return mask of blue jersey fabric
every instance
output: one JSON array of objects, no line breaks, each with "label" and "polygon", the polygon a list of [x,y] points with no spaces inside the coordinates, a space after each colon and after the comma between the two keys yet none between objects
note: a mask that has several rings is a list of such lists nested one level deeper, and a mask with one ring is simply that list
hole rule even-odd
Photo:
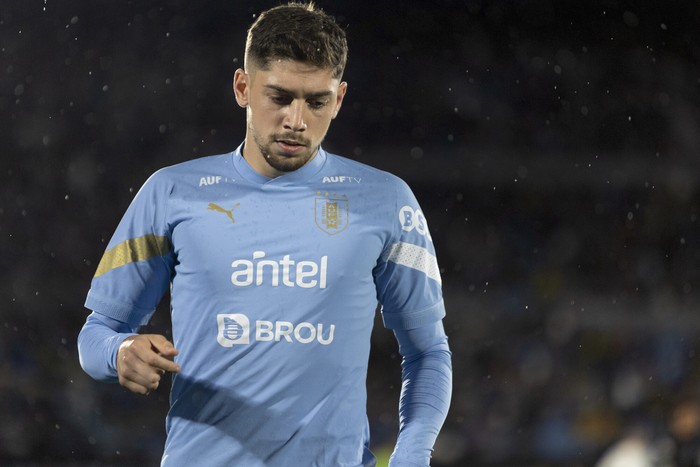
[{"label": "blue jersey fabric", "polygon": [[[435,325],[444,315],[439,271],[427,223],[409,187],[396,176],[321,150],[301,169],[270,180],[250,168],[239,147],[235,152],[193,160],[157,171],[141,188],[111,239],[88,294],[86,306],[116,325],[109,326],[125,334],[146,323],[164,294],[170,288],[173,337],[181,370],[173,379],[170,410],[166,420],[167,438],[162,466],[208,465],[268,466],[272,465],[349,466],[373,465],[374,458],[369,449],[365,382],[373,317],[377,302],[381,303],[384,324],[400,333]],[[102,380],[117,380],[113,360],[98,372]],[[101,355],[115,356],[118,341],[111,338]]]}]

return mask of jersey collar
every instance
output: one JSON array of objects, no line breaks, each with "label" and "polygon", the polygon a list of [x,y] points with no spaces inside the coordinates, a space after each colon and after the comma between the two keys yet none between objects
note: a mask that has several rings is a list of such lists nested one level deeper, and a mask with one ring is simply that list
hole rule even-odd
[{"label": "jersey collar", "polygon": [[272,178],[262,175],[254,170],[243,156],[242,151],[245,141],[232,153],[234,169],[245,179],[256,184],[276,184],[287,185],[306,181],[319,172],[325,163],[328,154],[320,146],[317,153],[313,159],[303,166],[295,171],[287,173],[278,177]]}]

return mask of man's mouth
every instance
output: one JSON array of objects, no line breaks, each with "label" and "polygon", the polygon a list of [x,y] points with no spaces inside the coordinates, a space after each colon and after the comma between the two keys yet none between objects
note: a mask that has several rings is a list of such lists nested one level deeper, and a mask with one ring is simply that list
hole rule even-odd
[{"label": "man's mouth", "polygon": [[285,138],[275,139],[278,146],[282,151],[284,153],[290,156],[298,154],[305,150],[307,145],[304,142],[294,139]]},{"label": "man's mouth", "polygon": [[286,139],[278,139],[277,142],[285,145],[294,147],[297,146],[306,146],[302,142],[294,140]]}]

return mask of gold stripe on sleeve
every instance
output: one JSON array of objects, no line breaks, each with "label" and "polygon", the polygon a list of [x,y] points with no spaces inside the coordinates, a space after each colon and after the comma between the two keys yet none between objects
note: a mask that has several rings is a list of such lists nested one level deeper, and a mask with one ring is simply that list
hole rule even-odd
[{"label": "gold stripe on sleeve", "polygon": [[128,264],[134,262],[147,260],[153,257],[166,255],[170,250],[169,243],[167,237],[149,234],[136,238],[127,240],[111,248],[105,252],[99,264],[94,277],[98,277],[114,269]]}]

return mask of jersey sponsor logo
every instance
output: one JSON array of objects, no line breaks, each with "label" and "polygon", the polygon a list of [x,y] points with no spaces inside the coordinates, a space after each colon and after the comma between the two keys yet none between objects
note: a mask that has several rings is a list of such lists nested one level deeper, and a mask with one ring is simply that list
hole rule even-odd
[{"label": "jersey sponsor logo", "polygon": [[239,202],[235,205],[229,210],[226,209],[217,204],[213,203],[209,203],[208,205],[208,209],[211,210],[223,213],[230,219],[232,223],[235,223],[235,220],[233,216],[233,210],[241,204]]},{"label": "jersey sponsor logo", "polygon": [[317,192],[317,196],[323,196],[315,198],[314,203],[314,210],[315,222],[318,228],[330,235],[335,235],[346,229],[349,223],[349,201],[346,194],[339,198],[337,194],[333,194]]},{"label": "jersey sponsor logo", "polygon": [[280,260],[265,259],[267,254],[263,251],[254,251],[252,260],[244,259],[234,260],[230,265],[235,269],[231,276],[231,282],[236,286],[240,287],[270,285],[274,287],[282,286],[289,287],[316,288],[325,289],[327,285],[327,274],[328,256],[322,256],[319,262],[308,260],[297,261],[291,259],[290,255],[286,255]]},{"label": "jersey sponsor logo", "polygon": [[415,210],[407,205],[401,208],[398,215],[401,226],[404,231],[409,232],[413,231],[415,229],[419,234],[431,239],[431,237],[428,228],[426,219],[421,210],[417,209]]},{"label": "jersey sponsor logo", "polygon": [[243,314],[237,313],[235,314],[217,314],[217,321],[218,332],[217,341],[222,347],[232,347],[236,345],[245,345],[250,344],[251,340],[258,342],[282,342],[306,344],[317,342],[323,345],[330,345],[334,338],[335,324],[326,326],[322,323],[313,324],[308,322],[294,323],[287,321],[277,321],[257,320],[253,323],[252,330],[249,318]]},{"label": "jersey sponsor logo", "polygon": [[199,182],[199,186],[208,186],[220,183],[222,179],[222,176],[204,176],[206,177],[201,177]]},{"label": "jersey sponsor logo", "polygon": [[361,183],[361,178],[348,176],[324,176],[321,183]]},{"label": "jersey sponsor logo", "polygon": [[248,317],[242,314],[217,314],[218,333],[217,338],[218,343],[224,347],[230,347],[237,344],[248,344],[250,341],[250,323]]}]

